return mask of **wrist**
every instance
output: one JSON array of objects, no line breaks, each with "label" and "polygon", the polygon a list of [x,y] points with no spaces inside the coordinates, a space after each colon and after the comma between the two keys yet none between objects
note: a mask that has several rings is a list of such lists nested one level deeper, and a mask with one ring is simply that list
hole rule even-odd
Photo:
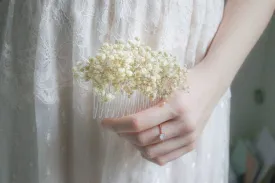
[{"label": "wrist", "polygon": [[208,90],[211,94],[212,92],[213,97],[221,97],[227,90],[230,86],[232,81],[233,80],[228,71],[221,69],[219,69],[217,65],[212,62],[208,62],[206,59],[204,59],[197,65],[191,70],[193,70],[197,73],[201,73],[202,74],[201,77],[206,84],[205,86],[207,91]]}]

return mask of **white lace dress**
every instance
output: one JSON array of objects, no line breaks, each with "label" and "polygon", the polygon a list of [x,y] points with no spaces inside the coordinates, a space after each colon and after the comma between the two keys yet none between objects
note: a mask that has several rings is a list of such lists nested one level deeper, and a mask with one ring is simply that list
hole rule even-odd
[{"label": "white lace dress", "polygon": [[[114,114],[125,115],[152,105],[147,100],[136,94],[129,100],[120,97],[108,106],[100,105],[89,87],[81,87],[73,81],[71,67],[78,61],[94,55],[97,49],[106,41],[113,42],[116,38],[125,40],[138,37],[145,43],[156,49],[164,49],[177,56],[181,64],[186,64],[190,67],[201,61],[218,27],[222,17],[224,4],[223,0],[0,0],[0,7],[0,146],[0,183],[7,183],[227,183],[228,160],[229,104],[230,92],[225,93],[210,119],[198,144],[196,150],[162,167],[153,164],[141,158],[140,154],[129,144],[122,139],[110,132],[106,133],[99,125],[100,118],[106,114]],[[99,118],[94,118],[95,110]]]}]

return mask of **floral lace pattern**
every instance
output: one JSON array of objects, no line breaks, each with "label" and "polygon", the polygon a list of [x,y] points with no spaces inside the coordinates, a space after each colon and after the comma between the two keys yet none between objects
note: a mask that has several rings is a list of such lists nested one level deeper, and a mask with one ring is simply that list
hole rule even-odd
[{"label": "floral lace pattern", "polygon": [[112,42],[117,39],[125,40],[136,37],[140,37],[142,41],[156,49],[164,49],[177,57],[181,64],[185,64],[192,67],[204,57],[207,48],[216,32],[222,17],[224,0],[23,0],[0,0],[0,6],[0,156],[1,168],[0,175],[0,182],[25,183],[132,183],[176,183],[180,182],[193,183],[206,183],[227,182],[229,102],[230,91],[223,97],[214,112],[195,151],[163,167],[159,167],[142,159],[138,153],[130,145],[114,135],[101,129],[99,125],[100,119],[94,119],[91,111],[97,111],[102,118],[107,113],[111,113],[115,116],[129,114],[147,107],[153,104],[137,93],[129,100],[120,96],[109,105],[102,105],[89,87],[84,85],[80,87],[73,80],[71,68],[76,62],[94,54],[104,41]]}]

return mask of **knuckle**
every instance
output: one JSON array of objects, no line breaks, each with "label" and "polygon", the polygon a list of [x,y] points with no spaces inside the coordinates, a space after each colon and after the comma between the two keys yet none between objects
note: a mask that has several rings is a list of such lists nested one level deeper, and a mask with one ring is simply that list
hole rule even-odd
[{"label": "knuckle", "polygon": [[181,105],[176,108],[178,109],[176,109],[179,115],[183,115],[185,112],[185,106]]},{"label": "knuckle", "polygon": [[186,131],[185,128],[186,124],[182,121],[181,122],[177,128],[178,130],[179,135],[184,135]]},{"label": "knuckle", "polygon": [[141,131],[141,127],[139,122],[138,121],[135,117],[132,117],[131,120],[131,125],[134,131],[137,132]]},{"label": "knuckle", "polygon": [[137,145],[141,146],[145,145],[145,139],[142,134],[138,133],[140,134],[137,134],[136,139]]},{"label": "knuckle", "polygon": [[167,110],[165,110],[169,113],[167,113],[169,118],[174,118],[178,116],[177,107],[173,105],[170,105],[170,103],[167,103],[165,106]]},{"label": "knuckle", "polygon": [[158,165],[161,166],[165,165],[166,162],[161,158],[157,158],[153,161]]},{"label": "knuckle", "polygon": [[177,117],[177,113],[176,110],[172,109],[170,110],[169,111],[169,118],[173,118]]},{"label": "knuckle", "polygon": [[188,142],[191,142],[192,143],[196,141],[196,135],[195,134],[191,134],[188,138]]},{"label": "knuckle", "polygon": [[149,160],[142,152],[141,154],[142,158],[143,158],[147,160]]},{"label": "knuckle", "polygon": [[151,148],[149,147],[145,147],[144,149],[144,153],[146,157],[150,159],[154,158],[154,155]]},{"label": "knuckle", "polygon": [[190,133],[195,131],[196,129],[196,125],[193,123],[189,123],[185,125],[185,132]]},{"label": "knuckle", "polygon": [[195,143],[192,143],[188,145],[187,148],[187,152],[193,151],[195,148]]}]

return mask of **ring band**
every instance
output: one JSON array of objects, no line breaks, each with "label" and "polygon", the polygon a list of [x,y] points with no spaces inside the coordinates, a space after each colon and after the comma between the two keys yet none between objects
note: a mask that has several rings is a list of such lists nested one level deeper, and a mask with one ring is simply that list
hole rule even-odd
[{"label": "ring band", "polygon": [[159,126],[159,133],[160,131],[159,136],[159,138],[162,142],[164,140],[165,136],[165,135],[162,131],[161,124],[157,125]]}]

